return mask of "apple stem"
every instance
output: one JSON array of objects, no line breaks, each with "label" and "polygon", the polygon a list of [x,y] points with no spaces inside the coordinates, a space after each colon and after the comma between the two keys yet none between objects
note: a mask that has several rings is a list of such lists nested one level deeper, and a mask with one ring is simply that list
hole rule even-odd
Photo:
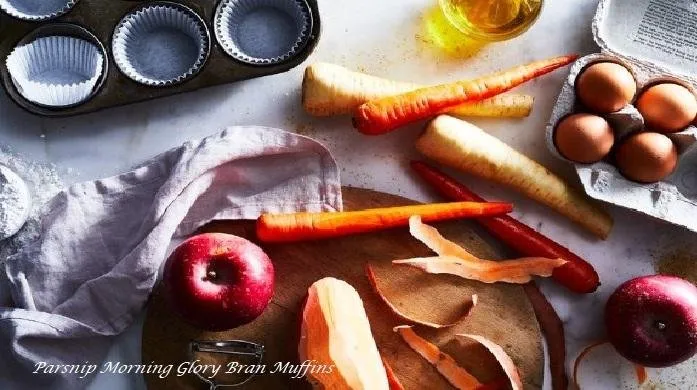
[{"label": "apple stem", "polygon": [[217,275],[215,271],[211,270],[210,269],[207,273],[207,279],[210,280],[215,280],[217,277]]},{"label": "apple stem", "polygon": [[657,321],[656,324],[656,328],[661,331],[665,330],[667,327],[667,325],[663,322],[661,321]]}]

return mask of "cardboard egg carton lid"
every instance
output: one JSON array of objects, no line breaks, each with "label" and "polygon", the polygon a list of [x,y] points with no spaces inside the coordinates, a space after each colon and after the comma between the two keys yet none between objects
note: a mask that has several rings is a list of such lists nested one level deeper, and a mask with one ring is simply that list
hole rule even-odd
[{"label": "cardboard egg carton lid", "polygon": [[656,73],[672,74],[697,84],[697,31],[697,2],[689,0],[601,0],[593,20],[592,27],[594,39],[603,51],[620,57],[630,62],[637,67],[646,69]]}]

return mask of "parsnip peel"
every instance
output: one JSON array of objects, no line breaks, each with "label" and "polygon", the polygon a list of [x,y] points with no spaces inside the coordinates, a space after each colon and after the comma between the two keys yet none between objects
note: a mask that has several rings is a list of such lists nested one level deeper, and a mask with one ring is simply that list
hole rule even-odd
[{"label": "parsnip peel", "polygon": [[410,219],[410,233],[440,256],[416,258],[401,260],[395,260],[392,264],[413,266],[431,274],[451,274],[467,279],[480,281],[486,283],[504,282],[508,283],[523,284],[529,282],[533,276],[550,277],[556,267],[564,265],[568,261],[561,259],[553,259],[534,257],[500,261],[483,260],[473,255],[458,245],[444,238],[436,229],[421,222],[421,218],[413,215]]}]

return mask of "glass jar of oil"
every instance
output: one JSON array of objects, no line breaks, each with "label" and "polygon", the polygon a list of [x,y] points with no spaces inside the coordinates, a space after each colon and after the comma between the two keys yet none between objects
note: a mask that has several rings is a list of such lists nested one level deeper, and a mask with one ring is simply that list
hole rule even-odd
[{"label": "glass jar of oil", "polygon": [[530,28],[540,15],[544,0],[439,0],[443,13],[451,24],[470,38],[480,41],[491,42],[507,40],[520,35]]}]

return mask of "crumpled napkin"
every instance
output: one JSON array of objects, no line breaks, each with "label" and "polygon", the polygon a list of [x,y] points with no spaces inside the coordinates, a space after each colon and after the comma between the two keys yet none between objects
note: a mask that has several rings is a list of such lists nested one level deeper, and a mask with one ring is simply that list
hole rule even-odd
[{"label": "crumpled napkin", "polygon": [[[114,335],[125,330],[142,309],[157,279],[157,274],[172,238],[189,234],[213,219],[252,219],[264,212],[337,211],[341,209],[341,190],[337,165],[327,150],[311,139],[276,129],[260,127],[232,127],[214,136],[191,142],[158,156],[132,171],[115,177],[73,185],[52,199],[46,212],[40,217],[41,233],[39,238],[9,257],[0,271],[7,279],[15,307],[0,307],[0,389],[81,389],[88,384],[92,376],[70,371],[70,365],[91,364],[101,365]],[[56,374],[34,373],[41,363],[48,365],[69,365]]]}]

